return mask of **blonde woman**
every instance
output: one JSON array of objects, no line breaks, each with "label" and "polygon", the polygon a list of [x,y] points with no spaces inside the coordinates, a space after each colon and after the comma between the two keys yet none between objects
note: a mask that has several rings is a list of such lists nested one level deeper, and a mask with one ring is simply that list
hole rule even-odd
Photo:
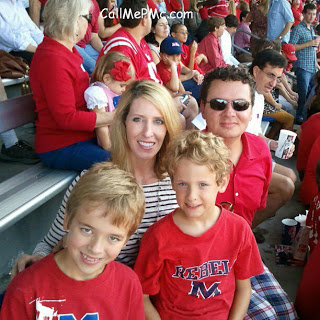
[{"label": "blonde woman", "polygon": [[[132,173],[137,180],[142,185],[146,199],[145,214],[137,230],[130,238],[118,257],[118,261],[130,266],[134,265],[142,236],[147,229],[155,222],[159,220],[177,207],[175,192],[172,189],[170,178],[167,176],[163,162],[168,144],[172,138],[180,132],[180,124],[176,108],[170,95],[164,87],[151,81],[137,81],[130,85],[119,101],[119,105],[116,110],[113,125],[116,130],[111,130],[111,139],[112,143],[111,152],[113,161],[119,168]],[[66,233],[63,229],[63,221],[65,213],[65,206],[70,193],[84,171],[73,182],[69,187],[64,197],[62,204],[49,232],[37,246],[32,255],[24,255],[16,261],[15,267],[12,271],[13,275],[24,269],[26,265],[34,262],[49,254]]]}]

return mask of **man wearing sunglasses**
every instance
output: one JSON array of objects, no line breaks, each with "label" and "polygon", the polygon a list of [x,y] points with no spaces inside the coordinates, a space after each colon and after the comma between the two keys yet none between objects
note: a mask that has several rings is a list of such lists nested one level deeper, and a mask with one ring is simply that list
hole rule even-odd
[{"label": "man wearing sunglasses", "polygon": [[[265,208],[267,201],[268,191],[272,170],[271,154],[267,145],[263,139],[245,131],[252,116],[252,109],[254,98],[254,85],[251,77],[245,69],[228,66],[216,69],[205,76],[200,96],[201,102],[200,106],[203,117],[207,123],[207,131],[223,138],[226,145],[230,150],[233,167],[228,186],[225,192],[217,196],[217,203],[224,202],[231,202],[235,213],[241,216],[251,225],[256,212]],[[247,314],[250,319],[297,319],[293,305],[277,281],[265,266],[265,270],[261,275],[251,278],[252,293]]]}]

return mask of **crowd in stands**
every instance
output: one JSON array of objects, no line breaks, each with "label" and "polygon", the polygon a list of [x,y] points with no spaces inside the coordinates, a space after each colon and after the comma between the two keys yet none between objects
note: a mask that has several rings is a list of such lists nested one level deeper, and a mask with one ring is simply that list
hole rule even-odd
[{"label": "crowd in stands", "polygon": [[[271,153],[277,149],[280,130],[298,130],[297,169],[301,182],[300,199],[311,211],[307,221],[312,230],[312,255],[305,270],[313,270],[320,259],[318,239],[319,223],[320,129],[320,69],[317,58],[320,42],[315,29],[319,23],[317,3],[299,0],[224,1],[172,0],[123,0],[119,6],[115,0],[5,0],[0,3],[0,49],[25,59],[30,65],[29,77],[37,114],[34,150],[11,130],[0,135],[3,141],[0,159],[33,163],[39,160],[50,168],[75,170],[80,173],[70,186],[50,230],[31,255],[24,255],[17,260],[12,271],[14,278],[5,293],[0,319],[42,319],[50,311],[62,319],[71,313],[77,320],[91,314],[93,319],[200,319],[298,319],[295,307],[276,279],[261,260],[256,242],[265,241],[254,229],[290,200],[295,190],[296,175],[293,170],[274,161]],[[301,319],[309,319],[307,314],[319,313],[313,298],[305,308],[305,292],[311,285],[309,275],[303,275],[296,305]],[[263,117],[271,119],[271,128],[265,136],[261,128]],[[200,117],[205,128],[202,132],[197,130],[193,120]],[[0,90],[0,101],[6,99],[4,90]],[[289,158],[294,155],[295,145],[289,150]],[[313,283],[313,296],[320,291]],[[71,302],[73,291],[77,291],[76,300]],[[292,85],[293,73],[296,77],[296,86]]]}]

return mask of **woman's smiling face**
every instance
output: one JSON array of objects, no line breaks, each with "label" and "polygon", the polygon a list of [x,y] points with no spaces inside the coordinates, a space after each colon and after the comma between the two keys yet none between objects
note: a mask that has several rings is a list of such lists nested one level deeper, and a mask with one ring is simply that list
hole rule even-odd
[{"label": "woman's smiling face", "polygon": [[125,122],[126,128],[127,139],[130,150],[130,155],[136,159],[143,160],[151,160],[156,158],[156,156],[161,148],[167,131],[163,116],[153,103],[144,98],[136,98],[132,103]]}]

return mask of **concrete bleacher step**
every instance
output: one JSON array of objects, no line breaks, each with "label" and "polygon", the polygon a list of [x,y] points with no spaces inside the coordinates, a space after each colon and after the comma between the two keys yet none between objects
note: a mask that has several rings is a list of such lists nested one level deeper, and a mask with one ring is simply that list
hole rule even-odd
[{"label": "concrete bleacher step", "polygon": [[0,184],[0,232],[6,229],[52,198],[67,187],[77,175],[78,173],[74,171],[51,169],[39,163]]}]

